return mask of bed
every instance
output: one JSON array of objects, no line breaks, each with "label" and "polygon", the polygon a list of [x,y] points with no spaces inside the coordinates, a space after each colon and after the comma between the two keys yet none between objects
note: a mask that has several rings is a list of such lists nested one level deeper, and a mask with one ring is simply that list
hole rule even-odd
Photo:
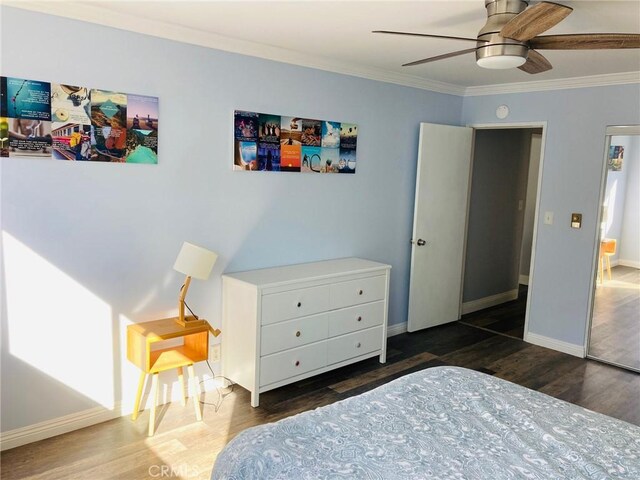
[{"label": "bed", "polygon": [[435,367],[404,376],[366,393],[272,423],[251,428],[242,432],[231,441],[218,456],[211,476],[212,480],[233,479],[420,479],[424,478],[455,479],[640,479],[640,427],[632,425],[479,372],[456,367]]}]

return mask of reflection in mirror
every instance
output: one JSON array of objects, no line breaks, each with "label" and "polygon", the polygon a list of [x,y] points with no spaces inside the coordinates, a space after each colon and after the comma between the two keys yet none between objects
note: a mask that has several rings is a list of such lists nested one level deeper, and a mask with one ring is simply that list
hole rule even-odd
[{"label": "reflection in mirror", "polygon": [[640,135],[608,136],[605,175],[605,186],[602,205],[600,231],[595,277],[595,282],[588,354],[589,357],[634,370],[640,371]]}]

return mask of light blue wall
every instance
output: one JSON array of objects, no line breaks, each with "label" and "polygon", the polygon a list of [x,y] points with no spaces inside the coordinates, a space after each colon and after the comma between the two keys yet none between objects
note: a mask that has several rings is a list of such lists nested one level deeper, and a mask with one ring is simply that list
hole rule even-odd
[{"label": "light blue wall", "polygon": [[[118,378],[120,365],[125,371],[122,316],[135,322],[173,313],[182,277],[171,268],[184,239],[217,251],[220,255],[210,281],[193,281],[189,294],[189,305],[216,325],[220,325],[220,273],[348,256],[358,256],[392,264],[389,323],[406,322],[411,231],[419,124],[423,121],[451,124],[460,122],[462,98],[444,95],[197,47],[65,19],[2,7],[1,41],[2,75],[68,83],[160,97],[159,166],[88,164],[32,159],[2,159],[2,229],[108,304],[111,312],[109,329],[113,329],[116,378],[103,380],[115,384],[115,400],[126,399],[130,384]],[[358,123],[359,129],[356,176],[232,172],[232,113],[236,109]],[[4,431],[93,407],[94,403],[9,353],[9,309],[2,309],[2,427]],[[46,354],[54,356],[63,349],[72,349],[75,337],[103,331],[105,326],[88,311],[85,331],[43,343]],[[50,305],[48,318],[33,318],[33,330],[37,332],[40,322],[58,322],[65,331],[64,305]],[[43,293],[23,284],[35,302],[44,297]],[[41,396],[58,399],[44,405]],[[74,305],[74,297],[65,298],[66,305]],[[111,342],[103,337],[96,342]]]},{"label": "light blue wall", "polygon": [[620,257],[623,223],[623,219],[625,215],[625,201],[627,194],[628,175],[633,159],[633,153],[630,147],[633,141],[634,136],[612,136],[610,145],[623,146],[625,150],[623,168],[619,171],[607,170],[606,186],[603,204],[603,208],[606,207],[607,215],[606,223],[604,221],[603,237],[617,240],[617,246],[615,255],[611,256],[609,260],[616,264]]},{"label": "light blue wall", "polygon": [[[544,225],[540,214],[538,225],[529,330],[533,333],[580,346],[584,344],[596,232],[596,221],[604,151],[606,125],[640,124],[640,85],[635,85],[574,89],[533,93],[466,97],[463,106],[463,124],[522,122],[547,122],[540,204],[540,212],[554,211],[554,225]],[[583,213],[583,227],[579,230],[569,228],[571,212]],[[496,106],[507,104],[511,112],[507,120],[501,121],[495,117]]]},{"label": "light blue wall", "polygon": [[[621,234],[617,254],[621,263],[630,266],[634,266],[640,269],[640,136],[628,137],[628,155],[626,149],[623,170],[627,170],[626,179],[626,194],[624,200],[624,215],[622,219]],[[613,137],[612,141],[617,137]]]}]

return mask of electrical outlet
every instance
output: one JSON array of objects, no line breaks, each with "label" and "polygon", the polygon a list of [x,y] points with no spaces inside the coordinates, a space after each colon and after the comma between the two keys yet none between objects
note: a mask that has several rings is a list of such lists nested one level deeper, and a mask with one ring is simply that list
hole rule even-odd
[{"label": "electrical outlet", "polygon": [[219,344],[212,344],[210,348],[210,358],[212,362],[220,362],[221,358],[221,345]]}]

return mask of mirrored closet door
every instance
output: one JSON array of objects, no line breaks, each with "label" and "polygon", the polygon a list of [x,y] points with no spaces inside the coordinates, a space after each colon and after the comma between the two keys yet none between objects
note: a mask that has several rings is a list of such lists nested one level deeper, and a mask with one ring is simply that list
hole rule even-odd
[{"label": "mirrored closet door", "polygon": [[593,297],[587,357],[640,372],[640,126],[634,127],[608,127],[607,132],[606,153],[602,187],[599,238],[596,247]]}]

